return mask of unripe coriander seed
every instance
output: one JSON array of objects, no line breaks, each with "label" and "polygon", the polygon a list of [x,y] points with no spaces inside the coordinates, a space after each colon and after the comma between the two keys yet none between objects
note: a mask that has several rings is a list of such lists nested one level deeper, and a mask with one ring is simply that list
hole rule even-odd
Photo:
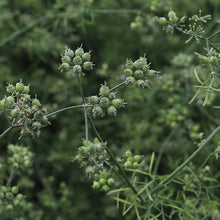
[{"label": "unripe coriander seed", "polygon": [[74,65],[72,71],[73,69],[73,73],[80,74],[78,73],[82,73],[82,69],[80,65]]},{"label": "unripe coriander seed", "polygon": [[78,56],[82,56],[84,53],[84,51],[82,47],[80,47],[75,50],[75,55]]},{"label": "unripe coriander seed", "polygon": [[88,98],[88,101],[93,105],[97,104],[99,101],[99,100],[98,96],[92,96]]},{"label": "unripe coriander seed", "polygon": [[125,155],[126,158],[128,158],[132,156],[132,154],[130,150],[129,150],[127,151],[126,151],[124,155]]},{"label": "unripe coriander seed", "polygon": [[117,98],[112,100],[112,105],[117,108],[120,108],[124,106],[124,101],[121,99]]},{"label": "unripe coriander seed", "polygon": [[25,85],[21,82],[17,82],[19,83],[16,83],[16,91],[19,92],[23,92],[24,86]]},{"label": "unripe coriander seed", "polygon": [[70,63],[71,62],[71,58],[68,56],[63,56],[62,58],[62,62],[65,63]]},{"label": "unripe coriander seed", "polygon": [[175,12],[171,10],[170,12],[169,10],[168,17],[170,22],[172,23],[176,23],[178,21],[178,17],[177,17]]},{"label": "unripe coriander seed", "polygon": [[82,57],[83,61],[89,61],[91,58],[91,54],[88,52],[87,52],[83,54]]},{"label": "unripe coriander seed", "polygon": [[114,106],[110,106],[107,111],[110,116],[117,116],[117,110]]},{"label": "unripe coriander seed", "polygon": [[129,86],[133,86],[135,82],[135,78],[133,77],[127,77],[125,83]]},{"label": "unripe coriander seed", "polygon": [[92,62],[87,61],[83,63],[83,69],[86,69],[84,70],[89,71],[93,69],[93,65]]},{"label": "unripe coriander seed", "polygon": [[76,65],[81,65],[82,63],[83,62],[81,57],[79,56],[75,56],[73,59],[73,63]]},{"label": "unripe coriander seed", "polygon": [[167,22],[166,18],[164,17],[160,17],[158,20],[158,21],[161,26],[165,26]]},{"label": "unripe coriander seed", "polygon": [[106,97],[102,97],[100,100],[100,106],[105,108],[106,106],[107,108],[110,102],[108,98]]},{"label": "unripe coriander seed", "polygon": [[65,52],[65,56],[67,56],[71,58],[75,55],[74,54],[73,50],[69,49],[68,48]]},{"label": "unripe coriander seed", "polygon": [[1,107],[4,108],[8,108],[10,104],[6,98],[3,98],[1,101]]},{"label": "unripe coriander seed", "polygon": [[108,96],[109,92],[109,87],[106,85],[102,85],[100,89],[100,95],[104,96]]}]

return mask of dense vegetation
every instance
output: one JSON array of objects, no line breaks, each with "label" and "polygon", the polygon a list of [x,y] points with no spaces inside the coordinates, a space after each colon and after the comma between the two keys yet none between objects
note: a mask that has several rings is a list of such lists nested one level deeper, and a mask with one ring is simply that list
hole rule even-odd
[{"label": "dense vegetation", "polygon": [[[98,1],[88,0],[40,0],[0,0],[0,90],[1,94],[0,125],[0,219],[176,219],[220,219],[219,163],[220,143],[219,95],[220,87],[220,2],[216,0],[172,1],[154,0],[146,1],[140,0],[130,1],[102,0]],[[61,112],[56,111],[69,106],[77,106]]]}]

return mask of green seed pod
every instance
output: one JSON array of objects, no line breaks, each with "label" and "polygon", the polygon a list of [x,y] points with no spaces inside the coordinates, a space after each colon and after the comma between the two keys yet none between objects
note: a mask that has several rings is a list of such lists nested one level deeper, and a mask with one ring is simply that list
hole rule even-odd
[{"label": "green seed pod", "polygon": [[144,73],[148,73],[150,69],[149,65],[144,65],[142,68],[142,69]]},{"label": "green seed pod", "polygon": [[132,163],[130,161],[126,161],[124,164],[124,167],[127,168],[127,169],[132,167]]},{"label": "green seed pod", "polygon": [[98,96],[90,96],[92,97],[88,97],[88,99],[89,103],[93,105],[98,104],[99,100]]},{"label": "green seed pod", "polygon": [[134,162],[140,162],[141,160],[141,156],[139,155],[135,155],[133,159],[134,159]]},{"label": "green seed pod", "polygon": [[125,64],[125,66],[127,69],[131,69],[131,71],[134,67],[133,61],[128,59]]},{"label": "green seed pod", "polygon": [[73,59],[73,63],[76,65],[81,65],[82,63],[83,62],[81,57],[79,56],[75,56]]},{"label": "green seed pod", "polygon": [[15,86],[14,86],[11,84],[9,84],[6,89],[7,91],[8,92],[13,93],[15,90]]},{"label": "green seed pod", "polygon": [[7,191],[7,187],[3,186],[0,187],[2,188],[0,188],[2,193],[5,193]]},{"label": "green seed pod", "polygon": [[10,106],[11,105],[15,102],[15,100],[13,96],[9,96],[8,98],[7,96],[7,100]]},{"label": "green seed pod", "polygon": [[104,116],[104,112],[102,108],[100,106],[96,106],[92,109],[93,117],[97,117],[97,116],[99,117],[102,116],[100,117]]},{"label": "green seed pod", "polygon": [[100,178],[99,181],[100,184],[102,185],[106,184],[106,179],[104,178]]},{"label": "green seed pod", "polygon": [[71,62],[71,58],[70,57],[65,55],[65,56],[62,57],[62,63],[70,63]]},{"label": "green seed pod", "polygon": [[124,100],[117,98],[112,100],[112,105],[117,108],[125,107],[124,106]]},{"label": "green seed pod", "polygon": [[39,100],[36,98],[32,100],[32,106],[40,106],[41,105]]},{"label": "green seed pod", "polygon": [[175,12],[171,10],[170,12],[169,10],[168,17],[170,22],[172,23],[176,23],[178,21],[178,17],[177,17]]},{"label": "green seed pod", "polygon": [[91,58],[91,54],[88,52],[87,52],[83,54],[82,57],[83,61],[89,61]]},{"label": "green seed pod", "polygon": [[95,171],[93,167],[92,166],[88,166],[85,171],[87,175],[88,173],[88,175],[94,173]]},{"label": "green seed pod", "polygon": [[99,189],[100,187],[100,183],[96,181],[94,181],[92,186],[94,190],[95,189]]},{"label": "green seed pod", "polygon": [[67,49],[64,54],[64,55],[70,57],[71,59],[74,55],[74,54],[73,50],[69,49]]},{"label": "green seed pod", "polygon": [[126,68],[124,71],[126,77],[132,76],[133,75],[133,71],[130,69]]},{"label": "green seed pod", "polygon": [[130,158],[132,155],[131,151],[129,150],[127,151],[126,151],[124,155],[125,155],[126,158]]},{"label": "green seed pod", "polygon": [[11,191],[13,194],[17,194],[18,192],[18,187],[17,186],[13,186],[11,189]]},{"label": "green seed pod", "polygon": [[8,98],[3,98],[1,101],[1,107],[3,108],[7,108],[11,105],[10,104],[7,99]]},{"label": "green seed pod", "polygon": [[145,84],[144,80],[138,80],[136,84],[138,88],[145,88]]},{"label": "green seed pod", "polygon": [[134,76],[139,79],[143,78],[144,75],[142,70],[137,70],[134,72]]},{"label": "green seed pod", "polygon": [[43,118],[41,120],[42,125],[47,125],[48,123],[49,122],[47,117],[45,116],[43,116]]},{"label": "green seed pod", "polygon": [[135,22],[131,22],[130,27],[132,27],[130,28],[134,30],[139,28],[138,27],[141,25]]},{"label": "green seed pod", "polygon": [[9,211],[13,210],[13,206],[10,204],[9,204],[6,206],[6,210]]},{"label": "green seed pod", "polygon": [[4,199],[4,193],[2,192],[0,192],[0,199]]},{"label": "green seed pod", "polygon": [[77,74],[82,73],[82,69],[80,65],[74,65],[72,70],[74,74],[75,73]]},{"label": "green seed pod", "polygon": [[134,162],[132,165],[133,168],[136,169],[140,166],[139,165],[138,162]]},{"label": "green seed pod", "polygon": [[84,51],[82,47],[80,47],[75,50],[75,55],[78,56],[82,56],[84,53]]},{"label": "green seed pod", "polygon": [[107,111],[110,116],[117,116],[117,110],[114,106],[110,106]]},{"label": "green seed pod", "polygon": [[87,61],[83,63],[83,69],[86,69],[84,70],[89,71],[93,69],[93,65],[92,62]]},{"label": "green seed pod", "polygon": [[100,88],[100,93],[99,94],[103,96],[108,96],[109,92],[109,87],[105,84],[106,85],[102,85]]},{"label": "green seed pod", "polygon": [[110,102],[108,98],[107,97],[103,97],[99,100],[101,101],[99,102],[101,107],[105,108],[108,107]]},{"label": "green seed pod", "polygon": [[133,77],[127,77],[125,83],[129,86],[133,86],[135,82],[135,78]]},{"label": "green seed pod", "polygon": [[157,71],[151,70],[148,72],[148,77],[151,78],[153,78],[156,72]]},{"label": "green seed pod", "polygon": [[138,23],[142,23],[143,20],[141,16],[137,16],[135,19],[135,22]]},{"label": "green seed pod", "polygon": [[25,160],[24,163],[25,168],[26,167],[30,167],[31,163],[31,161],[29,160]]},{"label": "green seed pod", "polygon": [[29,85],[28,86],[24,86],[23,93],[28,94],[30,90]]},{"label": "green seed pod", "polygon": [[61,68],[60,66],[61,71],[66,71],[70,70],[70,64],[68,63],[62,63]]},{"label": "green seed pod", "polygon": [[109,187],[106,185],[105,184],[102,188],[102,189],[104,192],[108,192],[109,191]]},{"label": "green seed pod", "polygon": [[102,178],[106,179],[107,177],[107,172],[103,171],[100,173],[101,178]]},{"label": "green seed pod", "polygon": [[7,192],[6,194],[6,198],[10,200],[13,199],[14,196],[13,195],[11,192]]},{"label": "green seed pod", "polygon": [[167,22],[166,18],[164,17],[160,17],[158,20],[158,21],[161,26],[165,26]]},{"label": "green seed pod", "polygon": [[39,130],[42,126],[40,122],[37,121],[33,123],[32,126],[35,130]]},{"label": "green seed pod", "polygon": [[16,198],[19,202],[20,201],[25,197],[21,194],[17,194]]},{"label": "green seed pod", "polygon": [[77,155],[74,157],[74,161],[76,161],[80,163],[82,160],[82,155]]},{"label": "green seed pod", "polygon": [[22,93],[24,88],[24,84],[22,82],[18,82],[17,84],[16,82],[16,87],[15,87],[17,92],[18,92]]},{"label": "green seed pod", "polygon": [[115,182],[113,178],[109,178],[107,181],[107,184],[110,186],[112,186]]},{"label": "green seed pod", "polygon": [[116,98],[116,92],[110,92],[109,94],[109,98],[112,99]]}]

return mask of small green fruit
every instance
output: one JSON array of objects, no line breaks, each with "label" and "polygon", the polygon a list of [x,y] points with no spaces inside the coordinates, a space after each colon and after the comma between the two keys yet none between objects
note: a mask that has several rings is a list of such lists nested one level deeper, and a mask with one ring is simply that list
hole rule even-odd
[{"label": "small green fruit", "polygon": [[84,53],[84,51],[82,47],[80,47],[75,50],[75,55],[78,56],[82,56]]},{"label": "small green fruit", "polygon": [[117,110],[114,106],[110,106],[107,111],[110,116],[116,116],[117,114]]},{"label": "small green fruit", "polygon": [[87,52],[83,54],[82,57],[83,61],[89,61],[91,58],[91,54],[88,52]]},{"label": "small green fruit", "polygon": [[76,65],[81,65],[82,63],[83,62],[81,57],[79,56],[75,56],[73,59],[73,63]]},{"label": "small green fruit", "polygon": [[24,88],[24,84],[22,82],[18,82],[17,84],[16,82],[16,91],[22,93]]},{"label": "small green fruit", "polygon": [[113,178],[109,178],[107,181],[107,184],[110,186],[112,186],[115,182]]},{"label": "small green fruit", "polygon": [[92,62],[87,61],[83,63],[83,69],[86,69],[84,70],[89,71],[93,69],[93,65]]},{"label": "small green fruit", "polygon": [[108,96],[109,92],[109,87],[106,85],[102,85],[100,88],[100,95],[104,96]]},{"label": "small green fruit", "polygon": [[100,106],[104,108],[108,107],[108,106],[110,102],[108,98],[106,97],[102,97],[100,100]]},{"label": "small green fruit", "polygon": [[127,151],[126,151],[124,155],[125,155],[126,158],[128,158],[132,156],[132,154],[130,150],[129,150]]}]

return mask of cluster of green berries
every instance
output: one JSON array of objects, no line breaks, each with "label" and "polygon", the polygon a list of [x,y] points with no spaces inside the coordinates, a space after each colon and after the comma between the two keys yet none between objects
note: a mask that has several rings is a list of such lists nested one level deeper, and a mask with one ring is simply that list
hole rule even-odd
[{"label": "cluster of green berries", "polygon": [[220,53],[215,50],[216,49],[211,48],[210,49],[206,56],[202,55],[198,53],[195,54],[198,56],[198,57],[201,63],[204,64],[208,65],[210,64],[218,67],[220,64]]},{"label": "cluster of green berries", "polygon": [[131,29],[136,30],[141,27],[142,27],[143,23],[143,20],[141,16],[138,16],[134,18],[136,19],[132,22],[131,23],[130,25]]},{"label": "cluster of green berries", "polygon": [[138,88],[147,89],[151,89],[150,86],[151,82],[150,79],[154,78],[158,72],[150,69],[150,63],[147,62],[147,58],[143,57],[140,57],[140,58],[133,62],[132,60],[127,60],[125,64],[125,68],[124,72],[125,78],[125,83],[130,86],[136,85]]},{"label": "cluster of green berries", "polygon": [[164,122],[168,125],[173,128],[177,126],[179,123],[184,122],[184,120],[188,112],[187,108],[179,104],[176,104],[174,108],[162,109],[160,113],[161,113],[160,122],[164,123]]},{"label": "cluster of green berries", "polygon": [[9,156],[7,160],[9,165],[12,168],[10,169],[22,170],[22,171],[26,170],[32,166],[32,162],[33,154],[32,152],[28,150],[28,148],[21,146],[19,146],[11,144],[9,145],[8,146],[8,150]]},{"label": "cluster of green berries", "polygon": [[129,150],[124,153],[123,165],[125,169],[138,169],[141,165],[142,160],[143,162],[143,157],[140,155],[132,155],[132,152]]},{"label": "cluster of green berries", "polygon": [[84,141],[82,146],[78,148],[78,153],[73,159],[73,161],[80,163],[81,167],[85,168],[85,172],[88,177],[93,180],[93,185],[91,186],[95,189],[100,189],[104,191],[109,191],[110,187],[114,185],[115,180],[111,177],[111,173],[105,163],[109,161],[109,158],[105,149],[105,144],[100,143],[96,137],[93,142],[89,141],[88,144]]},{"label": "cluster of green berries", "polygon": [[62,63],[60,67],[61,72],[66,72],[70,70],[75,74],[79,74],[83,73],[83,70],[88,71],[92,70],[94,65],[90,60],[91,58],[91,52],[84,52],[83,48],[81,47],[79,47],[74,51],[70,49],[66,49],[61,59],[62,61]]},{"label": "cluster of green berries", "polygon": [[201,141],[203,139],[203,135],[205,135],[201,132],[199,132],[199,127],[200,129],[199,125],[197,125],[193,124],[195,125],[189,126],[189,132],[190,138],[196,141]]},{"label": "cluster of green berries", "polygon": [[116,116],[117,114],[117,109],[124,107],[126,103],[125,104],[124,100],[116,97],[116,92],[111,92],[109,88],[106,83],[103,85],[101,85],[99,95],[101,96],[94,96],[88,97],[88,102],[93,106],[92,111],[93,116],[96,117],[103,117],[106,113],[111,116]]},{"label": "cluster of green berries", "polygon": [[6,96],[1,100],[0,105],[4,112],[5,112],[8,119],[11,125],[17,127],[21,127],[21,136],[25,135],[26,134],[30,134],[34,137],[40,135],[40,129],[45,126],[49,123],[48,119],[46,115],[47,111],[45,108],[41,108],[41,104],[39,100],[36,98],[31,98],[30,94],[29,93],[29,86],[30,85],[26,86],[21,81],[17,83],[15,84],[17,85],[10,84],[6,87],[6,91],[10,94]]},{"label": "cluster of green berries", "polygon": [[168,13],[168,19],[167,19],[164,17],[159,17],[157,20],[160,25],[161,27],[162,25],[163,30],[164,30],[169,33],[173,33],[175,27],[181,28],[181,29],[186,26],[184,24],[186,20],[186,16],[181,17],[183,18],[178,18],[176,14],[173,10],[170,10]]},{"label": "cluster of green berries", "polygon": [[14,208],[21,206],[24,201],[24,195],[20,193],[19,192],[18,194],[19,190],[17,186],[9,187],[4,186],[0,186],[0,215],[6,212],[10,212],[14,210]]}]

